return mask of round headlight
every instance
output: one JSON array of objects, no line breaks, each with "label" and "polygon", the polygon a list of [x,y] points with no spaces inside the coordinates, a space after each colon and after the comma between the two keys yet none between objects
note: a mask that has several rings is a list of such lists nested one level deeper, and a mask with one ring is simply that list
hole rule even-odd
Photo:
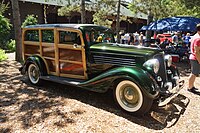
[{"label": "round headlight", "polygon": [[160,64],[158,60],[156,59],[151,59],[147,61],[142,65],[148,69],[152,69],[154,72],[155,73],[157,74],[159,70]]},{"label": "round headlight", "polygon": [[165,55],[164,59],[165,57],[165,61],[167,65],[167,67],[170,67],[172,64],[172,56],[170,55]]}]

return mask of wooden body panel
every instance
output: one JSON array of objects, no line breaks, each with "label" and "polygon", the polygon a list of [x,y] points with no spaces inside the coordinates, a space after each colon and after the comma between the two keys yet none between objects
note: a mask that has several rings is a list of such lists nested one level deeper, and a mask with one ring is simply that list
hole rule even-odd
[{"label": "wooden body panel", "polygon": [[[87,79],[86,68],[86,59],[85,55],[84,42],[81,31],[77,29],[67,28],[24,28],[23,31],[23,38],[22,36],[23,42],[22,41],[23,48],[22,52],[23,51],[22,55],[24,60],[33,55],[37,55],[41,57],[44,61],[46,65],[47,69],[49,75],[53,75],[57,76],[73,78],[82,79]],[[74,35],[78,34],[77,35],[77,37],[80,37],[80,44],[73,42],[74,40],[66,42],[62,41],[65,39],[63,35],[68,34],[70,35],[70,33]],[[33,34],[35,36],[30,36]],[[46,36],[48,37],[43,37]]]}]

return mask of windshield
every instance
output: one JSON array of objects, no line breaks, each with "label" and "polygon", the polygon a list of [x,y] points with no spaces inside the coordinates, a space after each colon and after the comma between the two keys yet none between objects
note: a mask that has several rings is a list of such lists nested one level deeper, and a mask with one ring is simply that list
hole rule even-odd
[{"label": "windshield", "polygon": [[90,45],[91,45],[104,42],[107,43],[112,43],[116,42],[114,40],[114,36],[112,32],[107,30],[89,30],[91,31],[86,31],[85,34],[87,43]]}]

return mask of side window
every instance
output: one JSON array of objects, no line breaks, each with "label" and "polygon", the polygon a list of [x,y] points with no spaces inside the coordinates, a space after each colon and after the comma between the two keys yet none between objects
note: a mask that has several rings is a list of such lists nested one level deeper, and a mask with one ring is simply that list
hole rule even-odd
[{"label": "side window", "polygon": [[27,30],[25,33],[25,41],[39,41],[39,31],[37,30]]},{"label": "side window", "polygon": [[85,37],[88,45],[91,45],[96,44],[102,42],[110,43],[114,43],[115,41],[114,42],[114,37],[112,32],[100,31],[86,31],[85,33]]},{"label": "side window", "polygon": [[63,31],[59,31],[59,43],[64,44],[75,44],[73,43],[80,45],[81,45],[81,41],[80,36],[77,32]]},{"label": "side window", "polygon": [[42,42],[53,43],[54,43],[54,30],[42,30]]}]

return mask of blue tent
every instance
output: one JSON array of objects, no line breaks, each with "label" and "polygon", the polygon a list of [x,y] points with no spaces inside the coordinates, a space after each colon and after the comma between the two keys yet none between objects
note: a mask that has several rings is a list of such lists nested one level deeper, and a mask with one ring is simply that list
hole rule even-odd
[{"label": "blue tent", "polygon": [[191,31],[196,31],[196,25],[200,23],[200,18],[190,17],[169,17],[171,18],[166,18],[158,20],[149,24],[150,25],[144,26],[140,29],[143,30],[159,31],[189,31],[193,32]]}]

